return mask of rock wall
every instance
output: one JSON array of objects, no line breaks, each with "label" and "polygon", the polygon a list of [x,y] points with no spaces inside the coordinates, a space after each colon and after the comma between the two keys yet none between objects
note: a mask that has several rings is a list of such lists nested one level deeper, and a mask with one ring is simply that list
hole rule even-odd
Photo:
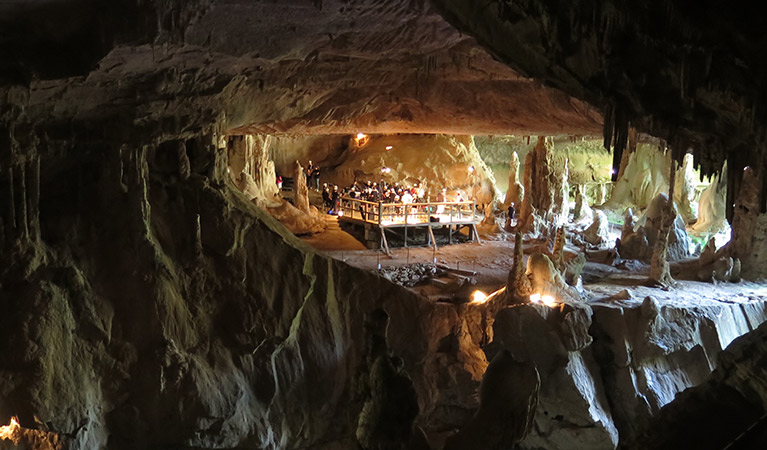
[{"label": "rock wall", "polygon": [[681,301],[663,305],[649,297],[642,302],[579,304],[562,304],[552,308],[539,304],[527,304],[508,307],[499,312],[493,324],[495,342],[519,359],[534,361],[541,376],[539,404],[531,433],[521,444],[521,448],[532,449],[612,448],[634,436],[638,428],[685,389],[702,383],[717,366],[719,353],[739,336],[755,329],[767,319],[767,305],[763,300],[738,303],[707,301],[694,305]]},{"label": "rock wall", "polygon": [[[4,152],[2,186],[13,186],[13,202],[4,197],[2,255],[0,303],[0,338],[4,344],[0,359],[0,423],[17,414],[24,428],[44,428],[70,440],[69,449],[220,448],[249,447],[265,448],[330,447],[336,444],[351,448],[361,402],[355,395],[355,381],[366,353],[362,321],[366,312],[381,306],[391,316],[389,343],[414,381],[423,426],[444,429],[464,424],[477,405],[473,394],[488,362],[478,347],[480,316],[463,313],[458,306],[428,302],[378,277],[316,253],[236,190],[226,172],[227,160],[211,133],[195,137],[169,138],[162,144],[104,144],[73,139],[55,140],[43,137],[37,146],[27,147],[25,154]],[[66,157],[75,149],[80,158],[74,163]]]}]

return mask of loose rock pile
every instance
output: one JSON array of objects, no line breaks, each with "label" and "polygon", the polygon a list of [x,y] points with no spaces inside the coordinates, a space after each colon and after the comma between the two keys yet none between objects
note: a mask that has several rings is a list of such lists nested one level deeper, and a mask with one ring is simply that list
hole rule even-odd
[{"label": "loose rock pile", "polygon": [[417,263],[399,267],[387,267],[379,270],[380,275],[390,281],[399,285],[407,287],[411,287],[430,278],[437,277],[445,273],[433,264],[427,263]]}]

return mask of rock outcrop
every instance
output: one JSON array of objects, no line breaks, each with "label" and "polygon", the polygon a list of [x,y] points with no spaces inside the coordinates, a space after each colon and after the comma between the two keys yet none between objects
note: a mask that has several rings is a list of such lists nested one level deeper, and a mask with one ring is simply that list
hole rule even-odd
[{"label": "rock outcrop", "polygon": [[767,409],[767,387],[764,382],[767,375],[763,362],[767,349],[767,325],[763,324],[754,331],[733,341],[718,357],[717,369],[700,384],[679,394],[674,401],[666,405],[641,427],[635,438],[626,442],[625,449],[660,449],[677,448],[720,449],[732,444],[732,448],[757,449],[764,444],[764,414]]},{"label": "rock outcrop", "polygon": [[[553,307],[537,304],[516,305],[500,310],[494,322],[494,342],[520,360],[534,362],[541,376],[538,406],[531,433],[519,446],[528,449],[613,448],[620,442],[628,442],[651,417],[687,388],[701,384],[720,363],[717,358],[721,351],[740,335],[755,329],[767,319],[767,305],[762,301],[738,303],[704,301],[693,307],[683,303],[662,305],[650,297],[641,302],[634,300],[593,304],[561,303]],[[662,434],[655,431],[654,441],[663,441]],[[756,377],[743,379],[760,380]]]}]

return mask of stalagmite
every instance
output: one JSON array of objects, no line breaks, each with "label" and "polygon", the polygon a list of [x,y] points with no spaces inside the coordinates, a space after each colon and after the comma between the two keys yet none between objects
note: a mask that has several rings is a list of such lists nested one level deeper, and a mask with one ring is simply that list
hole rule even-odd
[{"label": "stalagmite", "polygon": [[515,244],[513,262],[512,267],[509,273],[507,281],[507,293],[510,303],[517,301],[530,294],[530,288],[529,283],[525,276],[525,269],[523,245],[522,234],[518,231],[515,235]]},{"label": "stalagmite", "polygon": [[361,448],[366,450],[411,448],[410,443],[418,435],[414,433],[414,423],[419,411],[417,396],[411,380],[402,367],[402,362],[399,358],[390,356],[386,337],[389,320],[388,314],[383,309],[376,309],[367,315],[365,324],[367,344],[366,370],[362,377],[362,388],[365,401],[359,416],[355,435]]},{"label": "stalagmite", "polygon": [[582,233],[585,241],[592,245],[600,248],[606,246],[609,242],[609,223],[606,214],[600,210],[595,210],[594,212],[592,224]]},{"label": "stalagmite", "polygon": [[[540,232],[537,229],[541,219],[551,219],[556,224],[564,223],[567,218],[567,196],[565,191],[567,182],[567,170],[566,161],[561,165],[556,163],[552,141],[549,137],[539,136],[536,145],[526,158],[524,178],[524,196],[516,229],[525,232]],[[543,226],[548,227],[552,223],[547,223]]]},{"label": "stalagmite", "polygon": [[677,172],[675,186],[675,199],[679,212],[686,223],[694,222],[697,218],[697,211],[693,204],[695,196],[695,173],[693,167],[693,154],[687,153],[684,157],[682,165]]},{"label": "stalagmite", "polygon": [[511,448],[526,437],[532,428],[536,410],[540,385],[540,376],[534,363],[517,361],[507,350],[503,350],[494,357],[484,374],[480,388],[480,405],[474,417],[457,433],[449,437],[444,447],[445,450],[466,450]]},{"label": "stalagmite", "polygon": [[589,204],[585,194],[585,185],[581,184],[576,187],[576,198],[573,210],[573,222],[577,224],[588,224],[592,222],[594,213]]},{"label": "stalagmite", "polygon": [[533,294],[553,296],[556,300],[563,301],[581,301],[581,295],[565,281],[564,275],[556,268],[551,260],[547,255],[541,253],[531,254],[528,259],[525,276],[529,280],[530,286],[530,292]]},{"label": "stalagmite", "polygon": [[627,208],[624,213],[624,223],[622,227],[621,236],[621,241],[624,241],[631,235],[635,232],[636,221],[634,215],[632,208]]},{"label": "stalagmite", "polygon": [[557,230],[555,239],[551,254],[551,259],[554,265],[557,269],[561,271],[564,267],[564,248],[566,243],[565,232],[565,227],[560,225]]},{"label": "stalagmite", "polygon": [[668,260],[669,235],[671,232],[676,218],[676,214],[673,201],[674,195],[674,188],[675,168],[676,162],[672,159],[670,170],[669,194],[666,203],[661,209],[661,225],[659,229],[658,238],[655,243],[650,263],[649,284],[665,287],[670,286],[674,281],[670,273],[670,268]]},{"label": "stalagmite", "polygon": [[503,204],[503,208],[505,209],[513,203],[515,208],[519,208],[524,197],[525,189],[519,181],[519,172],[520,164],[519,157],[516,151],[514,151],[511,158],[510,165],[508,189]]},{"label": "stalagmite", "polygon": [[294,200],[294,206],[299,210],[307,214],[310,214],[310,205],[308,197],[308,188],[306,183],[306,179],[304,175],[304,171],[299,161],[296,161],[294,168],[294,191],[295,195]]}]

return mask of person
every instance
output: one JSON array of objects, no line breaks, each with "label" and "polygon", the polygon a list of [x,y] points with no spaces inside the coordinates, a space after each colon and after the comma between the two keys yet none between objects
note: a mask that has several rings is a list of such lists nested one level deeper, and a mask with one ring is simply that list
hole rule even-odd
[{"label": "person", "polygon": [[[441,192],[439,194],[437,199],[439,203],[442,203],[447,202],[447,190],[446,188],[442,188]],[[444,204],[441,204],[437,206],[436,213],[439,214],[443,214],[446,208]]]},{"label": "person", "polygon": [[515,214],[514,201],[513,203],[512,201],[507,210],[507,215],[505,223],[504,228],[505,231],[510,232],[512,231],[512,226],[511,224]]},{"label": "person", "polygon": [[338,213],[339,208],[340,198],[337,185],[334,185],[333,190],[331,197],[332,203],[332,213],[337,215]]},{"label": "person", "polygon": [[330,190],[329,189],[327,184],[326,182],[323,186],[322,197],[324,206],[328,209],[326,210],[330,211],[331,207],[332,207]]},{"label": "person", "polygon": [[309,160],[309,161],[304,174],[307,182],[307,185],[310,185],[313,178],[314,170],[313,164],[311,160]]},{"label": "person", "polygon": [[277,175],[276,180],[277,187],[281,190],[283,185],[283,180],[281,176],[282,175]]},{"label": "person", "polygon": [[313,174],[315,190],[319,192],[320,182],[320,173],[321,169],[318,165],[314,170]]}]

